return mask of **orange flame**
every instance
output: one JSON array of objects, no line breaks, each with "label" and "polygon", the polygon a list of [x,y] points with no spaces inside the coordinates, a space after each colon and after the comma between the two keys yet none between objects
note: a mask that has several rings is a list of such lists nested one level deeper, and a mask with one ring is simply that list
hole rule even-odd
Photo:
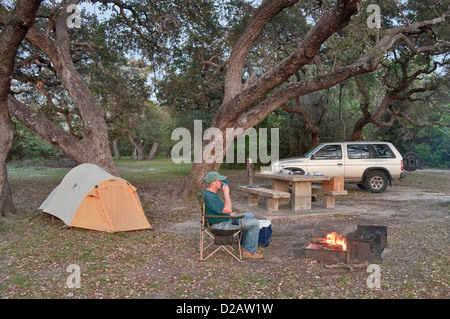
[{"label": "orange flame", "polygon": [[325,242],[330,245],[338,245],[342,246],[344,252],[345,251],[346,251],[347,246],[346,242],[346,238],[343,236],[338,235],[336,232],[332,232],[334,233],[327,234],[326,239],[325,237]]}]

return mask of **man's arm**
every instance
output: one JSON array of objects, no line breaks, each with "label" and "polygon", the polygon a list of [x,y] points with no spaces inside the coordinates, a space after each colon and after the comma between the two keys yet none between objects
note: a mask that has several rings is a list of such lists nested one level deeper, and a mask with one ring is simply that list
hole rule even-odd
[{"label": "man's arm", "polygon": [[223,185],[222,188],[224,195],[224,207],[222,211],[223,214],[229,214],[233,215],[236,214],[232,212],[232,205],[229,192],[229,186],[227,185]]}]

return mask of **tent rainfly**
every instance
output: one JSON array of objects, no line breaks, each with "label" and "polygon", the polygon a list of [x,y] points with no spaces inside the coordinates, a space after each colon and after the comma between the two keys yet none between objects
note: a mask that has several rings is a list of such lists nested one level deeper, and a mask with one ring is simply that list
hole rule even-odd
[{"label": "tent rainfly", "polygon": [[68,172],[60,184],[56,187],[38,209],[61,219],[67,226],[110,232],[115,232],[148,229],[150,225],[145,215],[135,187],[123,179],[113,176],[95,164],[81,164]]}]

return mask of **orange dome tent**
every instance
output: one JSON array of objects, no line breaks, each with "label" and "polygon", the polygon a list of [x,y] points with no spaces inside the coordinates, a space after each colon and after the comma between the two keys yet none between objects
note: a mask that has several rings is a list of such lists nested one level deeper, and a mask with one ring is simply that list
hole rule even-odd
[{"label": "orange dome tent", "polygon": [[39,209],[60,219],[69,226],[108,232],[113,232],[148,229],[150,225],[145,215],[135,187],[123,179],[115,177],[96,165],[92,164],[81,164],[68,172],[62,181],[52,192],[42,204]]}]

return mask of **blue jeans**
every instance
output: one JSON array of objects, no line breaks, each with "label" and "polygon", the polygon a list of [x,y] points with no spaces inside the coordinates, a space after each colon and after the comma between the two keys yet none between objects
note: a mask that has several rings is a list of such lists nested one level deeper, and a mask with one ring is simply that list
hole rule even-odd
[{"label": "blue jeans", "polygon": [[[259,233],[260,229],[259,226],[259,222],[252,213],[245,213],[241,214],[237,214],[232,217],[235,217],[244,215],[244,218],[242,219],[244,226],[243,238],[242,243],[243,248],[248,252],[255,253],[257,250],[259,238]],[[241,218],[237,218],[239,225],[232,225],[232,219],[219,223],[213,225],[210,227],[217,229],[229,230],[236,229],[240,228]]]}]

